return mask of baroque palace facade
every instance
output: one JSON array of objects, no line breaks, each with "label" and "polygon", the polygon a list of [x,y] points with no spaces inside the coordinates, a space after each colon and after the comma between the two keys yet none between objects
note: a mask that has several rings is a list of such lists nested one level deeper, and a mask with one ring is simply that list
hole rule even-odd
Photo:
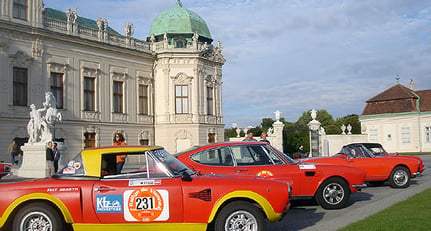
[{"label": "baroque palace facade", "polygon": [[174,7],[161,12],[154,20],[148,37],[144,41],[133,37],[134,26],[127,22],[122,35],[108,26],[108,21],[99,19],[94,20],[79,16],[77,10],[67,9],[63,11],[47,8],[41,0],[1,0],[0,5],[0,71],[1,75],[0,100],[0,125],[2,129],[0,144],[0,160],[9,160],[6,151],[12,139],[24,140],[28,135],[26,127],[29,120],[30,105],[35,104],[37,108],[42,108],[45,92],[51,92],[57,97],[57,107],[62,115],[62,121],[56,124],[55,137],[63,141],[70,159],[83,148],[112,145],[114,133],[120,132],[125,136],[127,144],[132,145],[152,144],[164,146],[169,152],[174,153],[194,145],[223,140],[224,128],[222,110],[222,67],[225,61],[222,54],[222,46],[220,42],[214,45],[206,23],[199,15],[183,7],[180,1]]}]

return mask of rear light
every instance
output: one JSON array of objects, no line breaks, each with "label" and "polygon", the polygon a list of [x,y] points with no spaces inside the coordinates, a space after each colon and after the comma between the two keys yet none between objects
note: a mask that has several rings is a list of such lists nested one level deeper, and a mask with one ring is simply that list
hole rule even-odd
[{"label": "rear light", "polygon": [[6,172],[10,172],[11,168],[10,165],[5,164],[4,166],[3,164],[3,171]]}]

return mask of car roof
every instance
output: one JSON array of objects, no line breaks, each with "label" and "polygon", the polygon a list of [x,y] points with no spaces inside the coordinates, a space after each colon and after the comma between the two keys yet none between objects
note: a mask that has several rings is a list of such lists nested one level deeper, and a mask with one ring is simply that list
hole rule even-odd
[{"label": "car roof", "polygon": [[92,148],[85,149],[81,151],[81,156],[83,161],[87,176],[100,176],[100,171],[102,156],[115,153],[116,154],[122,153],[127,154],[131,154],[135,152],[141,152],[161,149],[164,147],[152,145],[144,146],[125,146],[106,146],[102,147]]}]

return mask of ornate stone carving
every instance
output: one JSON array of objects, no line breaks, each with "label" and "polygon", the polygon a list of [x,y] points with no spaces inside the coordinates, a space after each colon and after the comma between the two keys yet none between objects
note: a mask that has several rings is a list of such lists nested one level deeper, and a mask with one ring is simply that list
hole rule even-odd
[{"label": "ornate stone carving", "polygon": [[116,81],[125,81],[127,77],[127,73],[111,72],[111,78]]},{"label": "ornate stone carving", "polygon": [[31,57],[24,52],[20,50],[18,51],[17,51],[15,55],[11,55],[9,56],[10,62],[12,65],[13,66],[19,67],[28,68],[30,67],[34,60],[35,59]]},{"label": "ornate stone carving", "polygon": [[190,140],[192,139],[192,135],[189,131],[185,130],[180,130],[175,133],[175,138],[178,139],[190,139]]},{"label": "ornate stone carving", "polygon": [[33,57],[42,57],[44,52],[44,49],[42,41],[39,39],[38,39],[32,43],[32,49]]},{"label": "ornate stone carving", "polygon": [[125,113],[112,113],[112,120],[116,122],[122,122],[126,123],[127,121],[128,115]]},{"label": "ornate stone carving", "polygon": [[191,82],[193,78],[192,76],[189,76],[182,72],[179,73],[175,76],[171,76],[171,79],[174,80],[175,83],[191,83]]},{"label": "ornate stone carving", "polygon": [[149,115],[138,115],[137,118],[139,123],[150,124],[154,123],[153,122],[153,117]]},{"label": "ornate stone carving", "polygon": [[100,119],[100,114],[99,112],[91,111],[82,111],[81,115],[83,120],[94,121],[99,121]]}]

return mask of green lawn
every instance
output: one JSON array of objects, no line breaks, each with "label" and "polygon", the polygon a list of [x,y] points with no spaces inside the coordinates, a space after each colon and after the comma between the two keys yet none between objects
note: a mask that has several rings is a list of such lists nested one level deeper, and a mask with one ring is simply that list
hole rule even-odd
[{"label": "green lawn", "polygon": [[339,230],[341,231],[356,230],[380,230],[378,231],[387,230],[431,230],[431,187],[421,193],[398,203],[384,210],[361,221],[349,225]]}]

